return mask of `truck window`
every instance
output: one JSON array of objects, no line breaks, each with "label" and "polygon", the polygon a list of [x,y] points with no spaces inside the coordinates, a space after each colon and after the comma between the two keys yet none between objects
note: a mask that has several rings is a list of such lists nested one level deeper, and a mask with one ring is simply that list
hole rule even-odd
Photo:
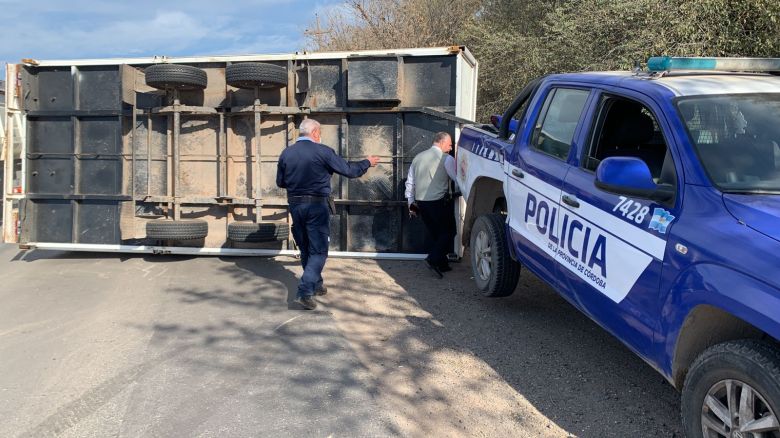
[{"label": "truck window", "polygon": [[647,164],[654,179],[658,183],[675,184],[676,180],[673,161],[669,155],[667,146],[655,116],[646,106],[636,101],[620,97],[605,95],[600,104],[600,111],[596,123],[588,155],[584,161],[583,167],[595,171],[601,161],[606,158],[616,156],[634,157],[641,159]]},{"label": "truck window", "polygon": [[590,91],[576,89],[558,88],[552,90],[548,95],[536,124],[531,141],[531,146],[535,149],[564,160],[568,157],[574,133]]},{"label": "truck window", "polygon": [[678,108],[699,157],[713,183],[724,191],[742,193],[777,193],[780,189],[780,127],[777,122],[780,115],[780,95],[773,93],[760,94],[705,96],[683,98],[678,103]]}]

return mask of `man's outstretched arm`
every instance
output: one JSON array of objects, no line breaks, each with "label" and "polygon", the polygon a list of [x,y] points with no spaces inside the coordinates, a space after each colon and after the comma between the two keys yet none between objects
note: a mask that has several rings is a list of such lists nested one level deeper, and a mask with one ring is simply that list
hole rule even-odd
[{"label": "man's outstretched arm", "polygon": [[343,176],[350,178],[354,178],[362,176],[366,172],[369,167],[374,167],[379,160],[379,158],[374,156],[370,156],[363,160],[356,162],[348,162],[344,159],[336,154],[335,151],[330,150],[327,154],[326,161],[330,170]]}]

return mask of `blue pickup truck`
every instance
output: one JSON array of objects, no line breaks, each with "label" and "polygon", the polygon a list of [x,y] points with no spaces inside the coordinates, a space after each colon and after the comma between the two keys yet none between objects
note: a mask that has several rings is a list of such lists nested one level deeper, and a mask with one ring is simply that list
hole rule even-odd
[{"label": "blue pickup truck", "polygon": [[780,59],[690,58],[651,58],[645,71],[560,74],[546,76],[528,84],[502,116],[491,124],[466,126],[460,134],[457,151],[458,183],[464,195],[461,240],[469,252],[475,283],[486,296],[507,296],[515,291],[521,266],[539,277],[661,373],[682,395],[682,421],[688,437],[780,437],[780,140]]}]

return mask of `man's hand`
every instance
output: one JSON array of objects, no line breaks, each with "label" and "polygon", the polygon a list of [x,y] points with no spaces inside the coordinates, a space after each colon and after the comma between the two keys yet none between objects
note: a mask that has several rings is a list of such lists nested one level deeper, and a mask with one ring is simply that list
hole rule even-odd
[{"label": "man's hand", "polygon": [[379,157],[375,156],[369,156],[365,158],[370,162],[370,167],[375,167],[379,161]]},{"label": "man's hand", "polygon": [[418,216],[419,208],[416,202],[413,202],[408,206],[410,218],[414,218]]}]

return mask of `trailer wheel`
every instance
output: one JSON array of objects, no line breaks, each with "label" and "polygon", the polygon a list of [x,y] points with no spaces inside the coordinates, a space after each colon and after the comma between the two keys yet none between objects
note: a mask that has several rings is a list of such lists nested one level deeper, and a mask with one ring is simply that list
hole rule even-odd
[{"label": "trailer wheel", "polygon": [[150,66],[145,69],[145,76],[146,84],[154,88],[161,89],[170,89],[189,90],[206,88],[207,84],[207,75],[205,71],[199,68],[187,65],[171,64],[156,64]]},{"label": "trailer wheel", "polygon": [[288,76],[286,68],[274,64],[251,62],[232,64],[226,67],[225,75],[227,84],[240,88],[279,88],[286,87],[288,83]]},{"label": "trailer wheel", "polygon": [[780,426],[778,416],[780,412],[780,350],[765,342],[754,340],[741,340],[721,343],[707,349],[695,360],[686,377],[683,389],[681,406],[683,426],[687,437],[703,437],[718,436],[741,437],[765,436],[770,437],[780,436]]},{"label": "trailer wheel", "polygon": [[520,265],[511,258],[505,230],[505,217],[495,213],[479,216],[476,220],[471,233],[470,254],[473,275],[478,288],[488,297],[503,297],[511,295],[516,287],[520,272]]},{"label": "trailer wheel", "polygon": [[235,242],[270,242],[287,240],[289,233],[289,224],[280,222],[264,222],[260,223],[244,222],[233,222],[228,225],[228,238]]},{"label": "trailer wheel", "polygon": [[186,221],[154,220],[146,223],[146,234],[148,239],[167,240],[189,240],[205,238],[208,233],[208,225],[206,221],[196,220]]}]

